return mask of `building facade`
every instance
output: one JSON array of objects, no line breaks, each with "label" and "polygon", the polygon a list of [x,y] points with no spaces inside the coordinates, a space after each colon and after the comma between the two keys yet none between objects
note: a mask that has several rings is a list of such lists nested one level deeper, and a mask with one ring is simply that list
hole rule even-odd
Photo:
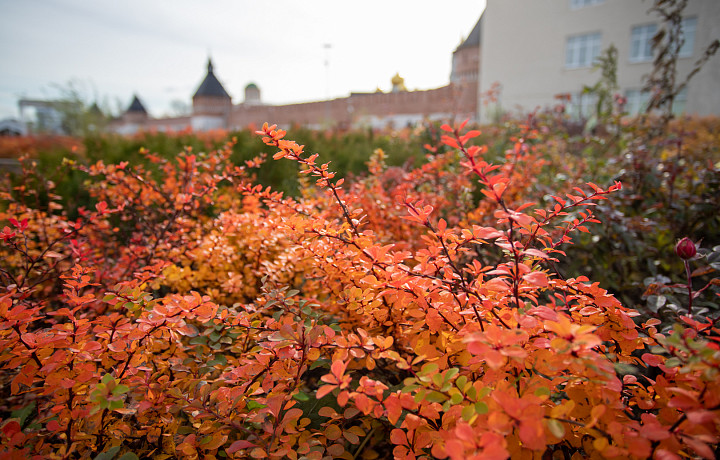
[{"label": "building facade", "polygon": [[[627,110],[632,114],[642,111],[650,96],[643,89],[644,78],[653,68],[652,39],[661,24],[660,17],[648,11],[654,2],[638,0],[488,0],[481,21],[480,89],[479,120],[487,121],[500,112],[517,114],[555,105],[560,94],[570,94],[570,110],[581,116],[587,115],[593,106],[589,95],[582,95],[583,87],[593,85],[600,79],[600,71],[593,67],[594,59],[612,44],[618,49],[617,70],[618,92],[627,98]],[[689,0],[683,16],[685,43],[679,53],[677,82],[683,81],[710,43],[720,37],[720,0]],[[674,109],[678,112],[700,115],[720,114],[720,56],[714,56],[693,78],[685,91],[679,94]],[[482,99],[495,85],[499,84],[498,98],[487,105]]]}]

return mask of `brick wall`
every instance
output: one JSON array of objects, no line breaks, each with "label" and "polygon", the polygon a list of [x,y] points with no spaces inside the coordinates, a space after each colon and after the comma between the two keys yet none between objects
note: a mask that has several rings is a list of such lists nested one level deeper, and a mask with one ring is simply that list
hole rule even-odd
[{"label": "brick wall", "polygon": [[403,114],[423,118],[475,118],[477,106],[477,83],[454,84],[431,90],[390,93],[355,93],[348,97],[331,100],[275,106],[268,105],[260,106],[249,106],[242,104],[234,106],[230,115],[229,128],[240,129],[252,125],[258,126],[265,122],[286,126],[296,124],[313,127],[338,127],[342,128],[357,127],[364,120],[372,119],[380,122],[384,119],[391,120],[402,119]]}]

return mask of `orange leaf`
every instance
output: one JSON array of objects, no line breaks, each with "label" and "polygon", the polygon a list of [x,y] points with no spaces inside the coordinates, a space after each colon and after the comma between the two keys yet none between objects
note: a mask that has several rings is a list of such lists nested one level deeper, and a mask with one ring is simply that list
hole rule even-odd
[{"label": "orange leaf", "polygon": [[398,445],[408,446],[407,438],[405,432],[400,429],[393,429],[390,435],[390,439],[393,444]]},{"label": "orange leaf", "polygon": [[325,396],[330,393],[336,388],[337,388],[337,385],[326,385],[319,388],[316,393],[316,398],[319,399],[323,398]]}]

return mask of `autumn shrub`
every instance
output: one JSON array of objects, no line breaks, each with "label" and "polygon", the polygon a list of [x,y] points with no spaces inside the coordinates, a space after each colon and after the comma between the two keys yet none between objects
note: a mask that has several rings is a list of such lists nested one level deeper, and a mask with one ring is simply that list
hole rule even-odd
[{"label": "autumn shrub", "polygon": [[[94,202],[87,192],[86,182],[87,176],[71,165],[76,164],[91,164],[101,161],[107,164],[126,162],[135,165],[142,165],[154,174],[153,178],[157,181],[161,177],[145,152],[169,159],[179,151],[189,148],[194,152],[208,151],[221,148],[229,137],[234,139],[231,162],[241,165],[264,153],[271,154],[270,150],[253,131],[247,129],[230,132],[223,130],[204,132],[183,131],[175,132],[140,132],[130,136],[123,136],[111,133],[92,133],[82,137],[57,136],[4,138],[0,139],[0,158],[18,158],[23,155],[35,163],[36,167],[43,176],[55,184],[55,193],[63,197],[72,217],[77,217],[77,207],[93,207]],[[331,157],[336,168],[348,177],[363,175],[367,170],[365,165],[376,148],[382,148],[387,154],[386,161],[393,166],[400,166],[422,160],[423,129],[419,132],[407,129],[383,132],[363,131],[315,131],[294,126],[290,133],[307,147],[308,151],[320,152]],[[297,165],[290,163],[276,163],[256,169],[256,182],[288,194],[297,195],[299,189]],[[16,185],[20,178],[18,174]]]},{"label": "autumn shrub", "polygon": [[[687,303],[667,332],[661,319],[643,317],[584,274],[565,276],[570,265],[566,252],[579,233],[593,234],[599,226],[594,209],[616,198],[625,184],[560,183],[554,193],[540,179],[551,157],[542,126],[530,118],[495,146],[483,144],[480,131],[445,125],[428,144],[426,161],[417,166],[388,166],[384,150],[376,150],[368,161],[368,175],[347,182],[274,125],[258,132],[275,160],[292,164],[300,171],[299,192],[292,197],[256,182],[263,155],[235,164],[232,142],[208,151],[188,148],[172,158],[142,149],[143,162],[77,166],[88,178],[88,193],[95,204],[71,219],[53,184],[28,167],[22,174],[30,188],[6,181],[0,251],[0,357],[2,458],[390,458],[712,458],[717,454],[720,400],[717,317],[699,315]],[[695,301],[712,298],[717,279],[696,287],[680,270],[678,287]],[[701,261],[676,257],[682,266]]]},{"label": "autumn shrub", "polygon": [[[703,246],[703,256],[695,265],[694,284],[699,289],[712,279],[712,270],[705,270],[704,258],[715,263],[720,243],[720,217],[716,211],[720,206],[720,152],[717,141],[718,118],[676,120],[665,135],[653,138],[648,135],[648,127],[635,124],[627,126],[621,136],[606,140],[614,145],[607,154],[587,153],[568,161],[579,170],[602,171],[606,178],[613,177],[623,182],[623,188],[614,198],[601,204],[596,210],[602,225],[597,226],[592,235],[583,235],[569,251],[569,272],[583,273],[615,293],[624,304],[638,308],[643,315],[661,319],[669,329],[673,319],[686,310],[686,301],[668,296],[656,296],[648,288],[652,285],[672,284],[671,279],[683,270],[682,262],[674,255],[673,247],[682,237],[689,237]],[[694,313],[713,317],[719,313],[717,301],[698,302]],[[590,142],[603,143],[603,137]]]}]

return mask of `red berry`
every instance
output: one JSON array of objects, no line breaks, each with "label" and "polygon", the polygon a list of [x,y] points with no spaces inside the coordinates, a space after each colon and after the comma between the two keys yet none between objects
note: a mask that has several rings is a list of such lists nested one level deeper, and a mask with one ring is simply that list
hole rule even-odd
[{"label": "red berry", "polygon": [[689,238],[685,237],[678,242],[675,248],[676,254],[681,258],[686,260],[690,259],[696,255],[697,251],[696,245]]}]

